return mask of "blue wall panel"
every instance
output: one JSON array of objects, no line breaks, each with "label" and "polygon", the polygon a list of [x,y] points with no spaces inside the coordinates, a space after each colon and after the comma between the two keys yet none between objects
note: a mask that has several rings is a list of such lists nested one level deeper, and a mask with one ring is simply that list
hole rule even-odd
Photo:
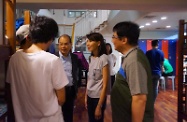
[{"label": "blue wall panel", "polygon": [[139,40],[139,47],[145,54],[147,46],[147,45],[146,41],[148,40]]},{"label": "blue wall panel", "polygon": [[178,40],[169,40],[169,52],[168,57],[169,61],[173,67],[174,71],[174,76],[176,73],[176,45],[177,47],[176,42]]},{"label": "blue wall panel", "polygon": [[162,49],[162,40],[159,40],[159,44],[158,47],[161,51]]}]

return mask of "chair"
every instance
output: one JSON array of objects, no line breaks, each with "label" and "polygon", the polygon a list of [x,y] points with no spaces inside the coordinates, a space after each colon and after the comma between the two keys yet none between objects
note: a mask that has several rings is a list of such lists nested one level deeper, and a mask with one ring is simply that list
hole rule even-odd
[{"label": "chair", "polygon": [[160,79],[162,89],[164,89],[165,91],[166,87],[166,81],[167,83],[168,79],[171,79],[172,83],[172,89],[174,92],[175,88],[175,76],[165,76],[167,77],[161,76]]},{"label": "chair", "polygon": [[174,92],[175,88],[175,76],[167,76],[166,78],[168,82],[168,79],[171,79],[172,83],[172,89]]},{"label": "chair", "polygon": [[164,88],[164,92],[166,88],[165,85],[165,78],[162,76],[161,75],[159,82],[160,80],[160,83],[163,90]]}]

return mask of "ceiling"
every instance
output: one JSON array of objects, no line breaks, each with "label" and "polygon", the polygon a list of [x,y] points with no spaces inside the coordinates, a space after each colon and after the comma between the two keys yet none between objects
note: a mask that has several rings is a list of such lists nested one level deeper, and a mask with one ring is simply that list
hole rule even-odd
[{"label": "ceiling", "polygon": [[[187,11],[182,11],[180,12],[153,12],[149,13],[144,16],[139,18],[136,22],[141,26],[145,26],[144,27],[140,29],[147,31],[154,30],[162,30],[169,31],[167,30],[174,31],[178,30],[179,20],[182,19],[187,20]],[[167,18],[163,20],[161,19],[162,17],[166,17]],[[148,23],[151,25],[146,25],[144,24]],[[154,23],[155,19],[158,22]]]},{"label": "ceiling", "polygon": [[[16,0],[16,8],[29,9],[33,10],[36,9],[46,8],[51,9],[93,9],[120,10],[135,10],[140,12],[144,14],[140,14],[133,20],[141,26],[142,25],[146,27],[142,28],[140,28],[144,31],[164,30],[167,31],[177,31],[178,27],[178,23],[180,19],[182,19],[187,20],[187,0],[114,0],[102,0],[98,1],[94,0]],[[124,19],[119,16],[120,17],[115,20],[119,21],[121,21]],[[129,18],[133,18],[134,15],[131,14],[128,16],[130,21],[131,19]],[[164,16],[168,17],[164,20],[159,19]],[[152,23],[153,20],[157,20],[157,23]],[[144,24],[149,23],[152,25],[147,26]],[[166,28],[166,26],[170,26],[170,28]],[[127,17],[126,15],[123,16]]]}]

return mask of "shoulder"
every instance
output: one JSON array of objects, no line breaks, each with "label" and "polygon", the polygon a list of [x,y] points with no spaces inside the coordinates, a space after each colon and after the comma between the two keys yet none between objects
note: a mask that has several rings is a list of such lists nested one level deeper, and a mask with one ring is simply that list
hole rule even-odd
[{"label": "shoulder", "polygon": [[159,49],[157,49],[157,53],[161,56],[163,57],[164,55],[163,51]]},{"label": "shoulder", "polygon": [[100,56],[100,59],[108,59],[108,55],[104,54]]},{"label": "shoulder", "polygon": [[76,59],[78,59],[78,56],[76,54],[72,53],[70,53],[71,58]]},{"label": "shoulder", "polygon": [[145,54],[149,54],[152,50],[149,50],[145,52],[147,53]]},{"label": "shoulder", "polygon": [[112,58],[116,59],[116,56],[114,54],[110,54]]},{"label": "shoulder", "polygon": [[9,63],[15,60],[19,59],[20,55],[23,55],[21,54],[22,52],[23,51],[18,51],[14,53],[10,58],[10,59]]},{"label": "shoulder", "polygon": [[103,62],[108,62],[109,60],[109,59],[108,55],[104,54],[100,56],[100,60]]},{"label": "shoulder", "polygon": [[48,60],[55,60],[59,59],[59,57],[55,55],[45,51],[43,51],[41,55],[44,56],[41,58],[46,58]]}]

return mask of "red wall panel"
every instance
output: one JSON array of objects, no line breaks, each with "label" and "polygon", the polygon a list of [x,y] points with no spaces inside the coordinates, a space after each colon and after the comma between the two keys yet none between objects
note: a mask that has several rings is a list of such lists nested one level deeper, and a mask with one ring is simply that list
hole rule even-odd
[{"label": "red wall panel", "polygon": [[147,40],[147,51],[152,49],[151,42],[153,40]]},{"label": "red wall panel", "polygon": [[168,40],[162,40],[162,50],[164,54],[164,57],[168,59],[168,47],[169,43],[168,45]]}]

